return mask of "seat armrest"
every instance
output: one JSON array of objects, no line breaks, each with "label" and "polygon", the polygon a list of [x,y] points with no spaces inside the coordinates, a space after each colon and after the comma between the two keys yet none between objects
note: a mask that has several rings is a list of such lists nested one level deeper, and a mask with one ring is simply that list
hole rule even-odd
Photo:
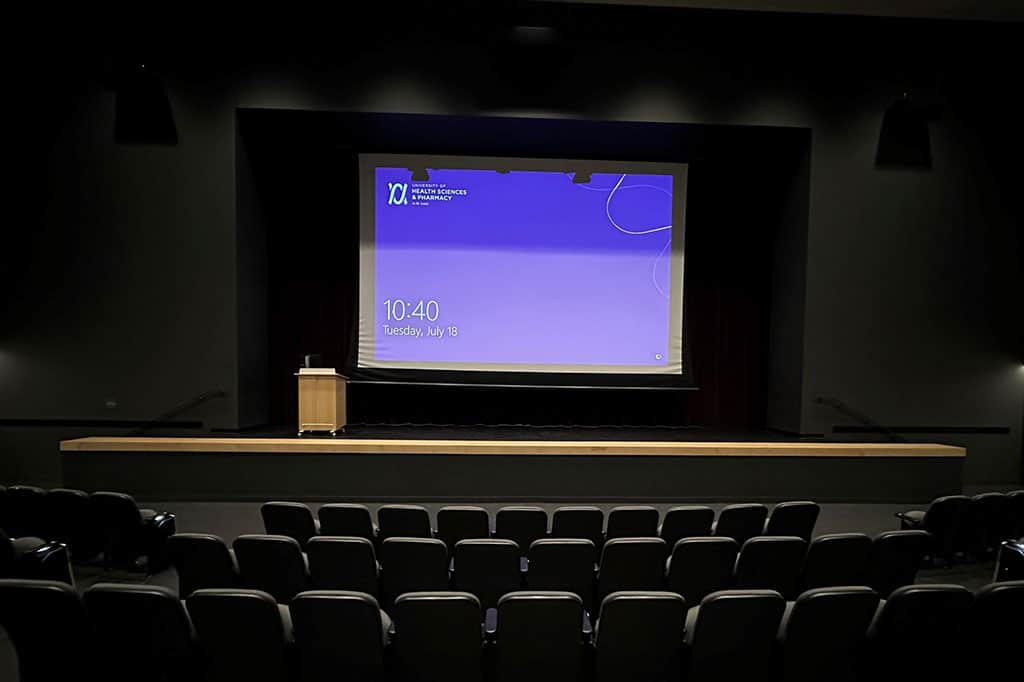
[{"label": "seat armrest", "polygon": [[154,528],[169,536],[174,534],[176,530],[176,518],[174,514],[167,512],[160,512],[151,518],[145,521],[146,525]]},{"label": "seat armrest", "polygon": [[905,523],[917,527],[922,526],[922,521],[911,517],[905,512],[897,512],[893,515],[900,520]]}]

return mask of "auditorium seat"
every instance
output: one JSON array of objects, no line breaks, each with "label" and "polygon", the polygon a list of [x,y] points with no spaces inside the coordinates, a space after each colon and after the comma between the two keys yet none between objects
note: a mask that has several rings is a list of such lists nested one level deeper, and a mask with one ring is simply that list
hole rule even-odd
[{"label": "auditorium seat", "polygon": [[795,599],[798,593],[800,574],[806,552],[806,542],[797,536],[760,536],[749,539],[740,549],[735,568],[734,585],[736,589],[765,589],[777,591],[788,600]]},{"label": "auditorium seat", "polygon": [[415,505],[383,505],[378,510],[378,538],[381,542],[392,537],[409,537],[430,538],[434,537],[431,526],[429,514],[425,508]]},{"label": "auditorium seat", "polygon": [[608,540],[602,550],[597,582],[598,600],[602,600],[613,592],[643,590],[658,591],[664,590],[665,580],[665,542],[659,538],[620,538]]},{"label": "auditorium seat", "polygon": [[667,580],[668,590],[682,595],[689,605],[698,605],[707,594],[731,588],[733,584],[734,568],[739,547],[735,540],[728,538],[704,537],[695,537],[681,540],[676,543],[668,563]]},{"label": "auditorium seat", "polygon": [[922,561],[932,546],[932,539],[928,532],[918,530],[886,531],[873,538],[868,567],[867,585],[875,590],[883,600],[897,588],[913,584]]},{"label": "auditorium seat", "polygon": [[360,537],[373,542],[376,538],[376,529],[370,511],[366,506],[358,504],[333,503],[322,505],[318,510],[319,530],[322,535],[327,536]]},{"label": "auditorium seat", "polygon": [[580,538],[590,540],[599,551],[604,541],[604,515],[600,508],[589,506],[564,506],[556,509],[553,514],[552,519],[551,537],[558,538]]},{"label": "auditorium seat", "polygon": [[336,590],[317,590],[300,593],[291,601],[290,610],[298,662],[299,679],[303,682],[333,682],[337,680],[351,680],[370,681],[382,679],[384,674],[384,649],[388,641],[390,620],[371,595],[360,592]]},{"label": "auditorium seat", "polygon": [[95,628],[103,663],[104,678],[122,682],[135,682],[139,680],[161,680],[185,682],[196,678],[199,672],[197,650],[189,617],[174,591],[157,585],[99,583],[86,590],[83,597],[89,618]]},{"label": "auditorium seat", "polygon": [[447,548],[441,540],[429,538],[393,537],[384,540],[381,546],[381,578],[380,583],[385,611],[389,611],[391,605],[398,596],[407,592],[434,591],[443,591],[449,589],[449,561]]},{"label": "auditorium seat", "polygon": [[1005,581],[1024,580],[1024,537],[1019,540],[1010,540],[1002,542],[997,553],[997,559],[992,581]]},{"label": "auditorium seat", "polygon": [[310,579],[310,588],[314,590],[343,590],[367,593],[376,599],[378,595],[378,585],[379,571],[373,544],[370,540],[362,537],[347,537],[319,536],[311,539],[306,546]]},{"label": "auditorium seat", "polygon": [[291,679],[287,648],[292,641],[292,628],[287,608],[279,608],[272,596],[259,590],[235,589],[202,589],[191,594],[186,601],[188,612],[194,624],[204,663],[203,682],[286,682]]},{"label": "auditorium seat", "polygon": [[581,538],[545,538],[534,541],[531,545],[528,556],[529,570],[527,576],[529,590],[570,592],[577,595],[588,613],[596,613],[594,606],[595,571],[597,552],[593,541]]},{"label": "auditorium seat", "polygon": [[[146,509],[140,509],[133,498],[127,494],[101,491],[91,495],[96,515],[102,530],[104,541],[103,548],[104,560],[107,565],[125,565],[145,568],[150,574],[161,570],[165,565],[167,540],[175,531],[175,518],[173,514]],[[140,557],[144,558],[143,562],[138,561]]]},{"label": "auditorium seat", "polygon": [[74,585],[73,575],[68,554],[64,545],[57,542],[49,542],[33,537],[10,538],[0,529],[0,578],[14,578],[56,581]]},{"label": "auditorium seat", "polygon": [[990,492],[972,496],[970,504],[969,530],[970,538],[969,543],[972,554],[979,559],[990,558],[998,548],[1000,543],[1011,537],[1011,523],[1010,498],[1003,493]]},{"label": "auditorium seat", "polygon": [[514,541],[501,539],[467,539],[457,543],[454,550],[454,565],[453,584],[455,589],[475,594],[484,610],[496,608],[499,600],[504,594],[522,589],[518,547]]},{"label": "auditorium seat", "polygon": [[1021,619],[1024,612],[1024,580],[1010,582],[992,583],[976,591],[966,627],[968,639],[964,645],[965,650],[971,652],[966,669],[962,671],[966,678],[985,680],[1012,679],[1007,673],[1016,670],[1015,674],[1019,674],[1019,658],[1016,654],[1021,644]]},{"label": "auditorium seat", "polygon": [[304,548],[309,539],[319,534],[319,528],[311,510],[307,505],[295,502],[272,501],[262,504],[260,510],[266,535],[279,535],[293,538]]},{"label": "auditorium seat", "polygon": [[39,537],[43,538],[49,535],[48,520],[45,503],[46,491],[39,487],[28,485],[12,485],[7,488],[5,496],[6,500],[7,534],[11,537]]},{"label": "auditorium seat", "polygon": [[748,539],[762,534],[767,514],[767,507],[762,504],[749,504],[730,504],[719,512],[718,518],[713,527],[713,535],[719,537],[728,537],[734,539],[741,547]]},{"label": "auditorium seat", "polygon": [[[17,652],[5,628],[0,625],[0,680],[4,680],[8,682],[20,682],[18,657]],[[4,492],[0,490],[0,497]]]},{"label": "auditorium seat", "polygon": [[954,673],[960,668],[962,655],[966,654],[963,628],[973,601],[972,593],[964,587],[957,585],[930,584],[904,586],[895,590],[882,605],[871,626],[858,665],[862,678],[887,682],[959,678]]},{"label": "auditorium seat", "polygon": [[249,589],[260,590],[269,594],[281,604],[288,604],[296,594],[308,589],[309,581],[306,561],[299,544],[294,538],[278,535],[242,535],[235,539],[233,546],[238,563],[242,586]]},{"label": "auditorium seat", "polygon": [[544,538],[547,534],[548,520],[546,511],[542,507],[524,506],[507,506],[499,509],[495,518],[495,537],[515,541],[519,547],[521,556],[526,556],[533,541]]},{"label": "auditorium seat", "polygon": [[453,505],[441,507],[437,514],[437,529],[436,536],[444,542],[449,549],[453,551],[458,542],[468,539],[481,539],[490,537],[490,523],[488,513],[484,508],[476,506],[462,506]]},{"label": "auditorium seat", "polygon": [[64,582],[9,579],[0,579],[0,626],[6,630],[17,651],[21,682],[52,682],[56,680],[91,679],[96,671],[97,660],[94,635],[81,600],[73,587]]},{"label": "auditorium seat", "polygon": [[666,543],[667,549],[671,552],[679,540],[694,537],[706,537],[711,535],[711,530],[714,520],[714,511],[709,506],[678,506],[670,508],[666,513],[660,526],[658,534]]},{"label": "auditorium seat", "polygon": [[607,540],[619,538],[640,537],[657,537],[658,533],[659,512],[656,508],[649,506],[616,506],[608,513],[606,537]]},{"label": "auditorium seat", "polygon": [[819,504],[811,501],[791,501],[778,503],[771,511],[764,528],[763,534],[771,536],[794,536],[802,538],[806,543],[811,541],[820,510]]},{"label": "auditorium seat", "polygon": [[1011,526],[1010,535],[1014,538],[1020,538],[1024,537],[1024,490],[1016,490],[1007,494],[1010,509],[1011,521]]},{"label": "auditorium seat", "polygon": [[787,611],[778,635],[779,645],[780,682],[853,682],[855,673],[855,657],[879,605],[878,595],[868,587],[847,586],[817,588],[802,593]]},{"label": "auditorium seat", "polygon": [[241,583],[238,566],[233,552],[221,537],[211,534],[189,533],[178,533],[168,539],[168,555],[178,577],[178,594],[182,600],[196,590],[208,588],[230,588],[239,587]]},{"label": "auditorium seat", "polygon": [[944,558],[949,565],[955,554],[969,550],[969,526],[971,507],[971,499],[963,495],[950,495],[936,498],[925,511],[908,511],[895,514],[901,521],[901,530],[925,530],[931,534],[933,542],[930,552],[935,556]]},{"label": "auditorium seat", "polygon": [[496,678],[499,682],[522,682],[526,680],[556,680],[568,682],[578,679],[583,661],[583,641],[581,625],[583,618],[582,604],[577,594],[555,591],[523,591],[506,594],[498,603],[498,630],[495,648]]},{"label": "auditorium seat", "polygon": [[688,611],[685,639],[688,651],[688,675],[684,678],[690,682],[717,682],[727,680],[765,680],[773,659],[774,645],[786,602],[778,592],[767,590],[729,590],[711,593],[701,601],[699,606]]},{"label": "auditorium seat", "polygon": [[94,505],[88,494],[81,490],[58,488],[49,491],[45,498],[46,515],[50,529],[49,539],[67,544],[71,558],[76,561],[84,561],[96,558],[103,549],[104,538]]},{"label": "auditorium seat", "polygon": [[679,594],[661,591],[621,591],[610,594],[603,600],[594,633],[595,675],[597,682],[656,682],[662,680],[678,680],[681,651],[686,613],[686,603]]},{"label": "auditorium seat", "polygon": [[856,585],[864,585],[868,579],[868,567],[872,549],[872,541],[868,536],[862,533],[823,534],[812,540],[807,550],[802,569],[800,584],[800,592],[816,588]]},{"label": "auditorium seat", "polygon": [[410,592],[400,596],[395,602],[393,611],[396,635],[395,650],[401,679],[410,682],[482,682],[483,642],[480,625],[483,615],[480,603],[474,595],[464,592]]}]

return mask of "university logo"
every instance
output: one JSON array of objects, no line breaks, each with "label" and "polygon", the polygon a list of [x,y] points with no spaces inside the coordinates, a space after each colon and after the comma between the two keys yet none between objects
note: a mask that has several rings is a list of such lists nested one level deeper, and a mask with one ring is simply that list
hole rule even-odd
[{"label": "university logo", "polygon": [[408,204],[407,195],[408,183],[390,182],[389,181],[388,186],[389,195],[388,200],[388,205],[403,205]]}]

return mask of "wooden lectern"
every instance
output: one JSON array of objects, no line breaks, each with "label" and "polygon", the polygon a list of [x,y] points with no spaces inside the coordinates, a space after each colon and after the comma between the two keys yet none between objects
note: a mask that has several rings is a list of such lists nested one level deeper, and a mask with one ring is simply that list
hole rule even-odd
[{"label": "wooden lectern", "polygon": [[333,437],[339,430],[343,431],[347,423],[346,396],[347,378],[332,371],[321,373],[298,373],[298,435],[302,436],[304,432],[329,431]]}]

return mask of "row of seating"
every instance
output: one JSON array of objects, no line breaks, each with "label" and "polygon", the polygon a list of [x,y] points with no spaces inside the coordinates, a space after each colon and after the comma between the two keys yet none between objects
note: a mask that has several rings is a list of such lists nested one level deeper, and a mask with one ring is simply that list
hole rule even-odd
[{"label": "row of seating", "polygon": [[164,560],[166,539],[175,532],[175,518],[173,514],[140,508],[132,497],[123,493],[102,491],[89,494],[80,490],[59,488],[50,490],[28,485],[13,485],[6,488],[0,485],[0,527],[11,538],[31,537],[64,544],[73,561],[89,561],[101,558],[107,566],[144,568],[150,572],[158,571],[166,565]]},{"label": "row of seating", "polygon": [[1024,537],[1024,489],[1008,493],[994,492],[983,493],[970,497],[962,495],[948,495],[934,499],[926,510],[913,510],[897,513],[902,529],[926,529],[935,539],[935,553],[949,564],[958,556],[966,558],[990,559],[1003,541]]},{"label": "row of seating", "polygon": [[426,508],[414,505],[384,505],[378,508],[376,525],[368,508],[357,504],[325,504],[318,509],[316,517],[307,505],[296,502],[268,502],[262,505],[261,514],[267,534],[290,536],[305,546],[309,539],[318,535],[362,537],[379,542],[390,537],[437,537],[452,549],[461,540],[493,537],[515,541],[524,553],[533,541],[546,537],[589,539],[599,549],[606,539],[633,537],[661,537],[670,550],[680,538],[708,536],[729,537],[741,545],[749,538],[760,535],[789,535],[810,542],[820,509],[816,503],[807,501],[778,503],[770,512],[764,504],[735,504],[724,507],[716,520],[714,510],[706,506],[679,506],[669,509],[662,520],[657,509],[651,506],[616,506],[608,513],[606,526],[604,511],[594,506],[562,506],[554,511],[549,529],[547,512],[543,508],[530,506],[510,506],[499,509],[492,524],[487,510],[477,506],[444,506],[437,513],[435,527]]},{"label": "row of seating", "polygon": [[19,657],[21,682],[99,677],[112,681],[189,680],[262,682],[399,679],[420,682],[458,682],[544,680],[652,681],[685,679],[691,682],[755,679],[791,681],[853,680],[951,679],[961,670],[985,680],[1013,665],[1005,656],[1019,644],[1018,618],[1024,605],[1024,581],[992,584],[973,594],[957,585],[913,585],[898,589],[885,601],[867,587],[820,588],[803,593],[789,604],[772,590],[733,590],[711,593],[692,609],[678,593],[619,591],[604,598],[592,637],[582,629],[583,605],[576,594],[557,591],[519,591],[501,597],[494,629],[481,630],[479,600],[466,592],[416,592],[398,598],[392,623],[369,594],[346,591],[311,591],[298,594],[287,609],[259,590],[203,589],[182,602],[170,591],[156,586],[99,584],[86,591],[83,600],[65,583],[0,579],[0,626],[7,630]]},{"label": "row of seating", "polygon": [[591,540],[583,538],[542,538],[531,542],[524,561],[514,540],[487,539],[458,540],[451,555],[442,539],[389,537],[382,542],[379,554],[367,538],[320,536],[309,538],[304,551],[295,539],[279,535],[241,535],[234,542],[232,551],[218,535],[179,533],[169,540],[169,554],[179,577],[179,592],[183,598],[200,589],[244,587],[265,591],[281,603],[289,603],[298,593],[311,589],[362,591],[382,600],[388,610],[404,592],[456,589],[473,593],[485,608],[494,608],[504,594],[524,589],[569,591],[579,596],[588,612],[606,596],[621,590],[670,590],[694,604],[711,592],[732,588],[773,589],[789,599],[810,588],[866,584],[884,597],[900,586],[913,583],[922,559],[930,549],[930,538],[925,531],[887,531],[873,538],[857,533],[821,535],[808,544],[796,536],[756,536],[741,545],[727,536],[679,539],[666,563],[665,541],[659,538],[616,538],[607,541],[599,553]]}]

